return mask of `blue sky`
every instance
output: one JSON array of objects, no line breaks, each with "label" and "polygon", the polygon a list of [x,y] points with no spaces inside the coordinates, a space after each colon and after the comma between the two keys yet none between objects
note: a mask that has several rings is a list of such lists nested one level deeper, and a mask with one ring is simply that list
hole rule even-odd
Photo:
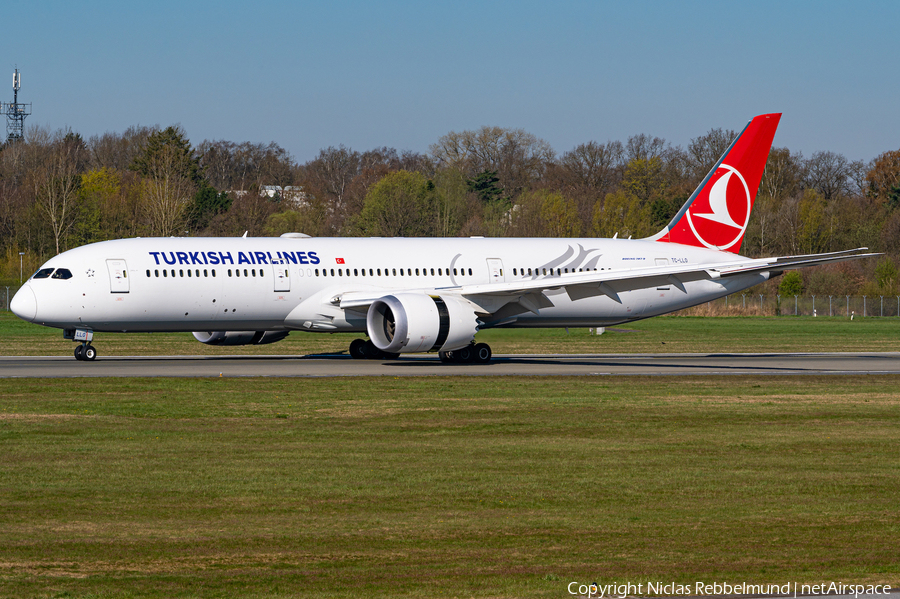
[{"label": "blue sky", "polygon": [[181,124],[194,144],[206,139],[279,143],[301,162],[313,158],[321,148],[343,144],[359,151],[382,145],[424,152],[444,133],[488,125],[521,128],[549,141],[559,154],[589,140],[624,139],[643,132],[683,145],[714,127],[740,129],[755,113],[784,112],[775,144],[805,153],[829,149],[864,161],[900,146],[900,48],[897,44],[900,2],[470,2],[288,2],[278,1],[230,2],[54,2],[7,0],[0,16],[0,100],[12,100],[11,73],[16,64],[23,74],[20,101],[33,102],[33,114],[26,123],[71,128],[86,137],[135,125]]}]

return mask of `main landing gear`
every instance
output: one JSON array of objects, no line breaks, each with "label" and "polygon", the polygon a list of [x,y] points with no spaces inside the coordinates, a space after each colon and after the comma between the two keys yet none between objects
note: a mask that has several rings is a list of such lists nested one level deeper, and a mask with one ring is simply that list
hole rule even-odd
[{"label": "main landing gear", "polygon": [[[456,350],[439,352],[439,357],[442,363],[466,363],[485,364],[489,363],[492,357],[492,351],[489,345],[482,343],[467,346]],[[356,339],[349,345],[349,353],[352,358],[357,359],[388,360],[394,360],[398,358],[399,354],[380,351],[370,340]]]},{"label": "main landing gear", "polygon": [[76,346],[74,353],[74,357],[80,361],[94,361],[97,355],[96,349],[91,345],[86,343]]},{"label": "main landing gear", "polygon": [[370,340],[356,339],[349,345],[349,353],[353,359],[394,360],[398,358],[400,354],[384,352],[376,347]]},{"label": "main landing gear", "polygon": [[477,343],[456,350],[439,352],[440,362],[447,363],[467,363],[486,364],[490,362],[492,356],[492,352],[490,346],[484,343]]}]

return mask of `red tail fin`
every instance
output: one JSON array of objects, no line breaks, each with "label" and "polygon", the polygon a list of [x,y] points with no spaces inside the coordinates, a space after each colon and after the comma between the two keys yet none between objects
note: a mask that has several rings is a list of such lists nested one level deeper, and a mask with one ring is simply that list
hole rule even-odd
[{"label": "red tail fin", "polygon": [[658,241],[676,243],[738,253],[745,233],[759,185],[781,114],[764,114],[753,118],[722,156],[716,165],[665,229],[650,239]]}]

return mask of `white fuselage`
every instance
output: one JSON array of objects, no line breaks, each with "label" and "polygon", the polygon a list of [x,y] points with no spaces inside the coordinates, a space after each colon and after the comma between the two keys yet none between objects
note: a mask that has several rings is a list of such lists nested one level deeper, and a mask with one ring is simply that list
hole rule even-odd
[{"label": "white fuselage", "polygon": [[[610,270],[621,272],[640,267],[725,262],[740,258],[733,254],[675,244],[638,240],[597,239],[393,238],[138,238],[97,243],[64,252],[48,261],[43,268],[66,268],[72,278],[31,278],[20,293],[34,293],[34,302],[17,301],[19,306],[28,305],[26,320],[62,329],[85,328],[95,331],[163,332],[170,331],[302,330],[323,332],[366,331],[366,314],[340,308],[340,294],[353,292],[390,293],[400,290],[451,294],[468,286],[558,277],[570,273]],[[484,317],[481,328],[496,326],[536,327],[603,326],[667,313],[740,291],[767,279],[768,273],[686,283],[683,291],[672,285],[622,292],[620,303],[604,295],[572,300],[562,288],[543,292],[552,306],[505,316],[502,310]]]}]

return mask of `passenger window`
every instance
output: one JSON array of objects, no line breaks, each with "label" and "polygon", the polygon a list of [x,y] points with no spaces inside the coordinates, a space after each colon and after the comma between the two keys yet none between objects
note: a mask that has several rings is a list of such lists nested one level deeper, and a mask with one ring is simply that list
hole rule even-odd
[{"label": "passenger window", "polygon": [[456,276],[457,274],[457,270],[455,267],[453,270],[453,275]]},{"label": "passenger window", "polygon": [[442,270],[440,267],[438,270],[438,275],[441,276],[442,276]]},{"label": "passenger window", "polygon": [[159,271],[158,269],[154,271],[154,274],[158,279],[159,275]]},{"label": "passenger window", "polygon": [[148,268],[146,271],[146,276],[149,278],[151,276],[150,271]]},{"label": "passenger window", "polygon": [[214,278],[216,277],[216,270],[214,269],[212,269],[211,273]]},{"label": "passenger window", "polygon": [[235,275],[236,277],[240,277],[240,270],[238,269],[235,270]]},{"label": "passenger window", "polygon": [[468,270],[468,275],[471,276],[472,276],[473,272],[472,274],[472,270],[470,267]]},{"label": "passenger window", "polygon": [[204,277],[208,277],[208,270],[206,269],[204,269]]},{"label": "passenger window", "polygon": [[187,272],[187,276],[190,277],[192,276],[191,272],[188,268]]},{"label": "passenger window", "polygon": [[417,269],[419,268],[415,269],[415,272],[416,276],[419,276],[419,269]]},{"label": "passenger window", "polygon": [[393,269],[393,276],[396,276],[397,274],[397,273],[396,269]]},{"label": "passenger window", "polygon": [[35,279],[40,279],[49,278],[54,269],[52,268],[44,268],[46,269],[41,269],[34,274],[32,278]]},{"label": "passenger window", "polygon": [[259,270],[259,275],[260,277],[264,277],[264,270],[262,269]]},{"label": "passenger window", "polygon": [[180,277],[184,277],[184,273],[183,269],[180,269],[179,271],[179,275]]},{"label": "passenger window", "polygon": [[232,270],[230,269],[228,269],[228,276],[231,277],[232,277]]},{"label": "passenger window", "polygon": [[256,270],[254,269],[252,269],[251,273],[253,277],[256,277]]},{"label": "passenger window", "polygon": [[358,273],[358,269],[355,269],[353,270],[354,276],[359,276]]},{"label": "passenger window", "polygon": [[163,277],[167,277],[168,275],[168,271],[164,270],[163,271]]},{"label": "passenger window", "polygon": [[319,277],[319,269],[315,269],[315,276]]}]

